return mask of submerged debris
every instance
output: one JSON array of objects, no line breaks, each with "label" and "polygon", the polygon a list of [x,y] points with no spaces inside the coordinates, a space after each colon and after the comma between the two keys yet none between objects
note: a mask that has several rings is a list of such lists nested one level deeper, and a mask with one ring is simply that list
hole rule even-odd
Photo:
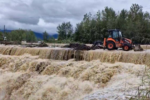
[{"label": "submerged debris", "polygon": [[70,43],[69,45],[65,45],[64,48],[73,48],[75,50],[89,50],[102,49],[103,48],[102,45],[96,45],[88,46],[84,44],[74,43]]},{"label": "submerged debris", "polygon": [[65,47],[69,48],[73,48],[75,50],[90,50],[90,46],[86,46],[85,44],[73,43],[68,44],[70,45],[66,45],[62,47],[67,48]]},{"label": "submerged debris", "polygon": [[48,46],[45,42],[41,42],[39,43],[30,43],[24,45],[27,47],[48,47]]}]

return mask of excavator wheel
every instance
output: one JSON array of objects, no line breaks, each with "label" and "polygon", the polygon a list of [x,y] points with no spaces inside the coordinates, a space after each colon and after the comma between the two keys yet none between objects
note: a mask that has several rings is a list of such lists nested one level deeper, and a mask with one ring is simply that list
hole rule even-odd
[{"label": "excavator wheel", "polygon": [[124,51],[129,51],[130,49],[128,45],[124,45],[123,48]]},{"label": "excavator wheel", "polygon": [[108,50],[112,50],[115,49],[115,43],[111,41],[108,41],[107,44],[107,48]]}]

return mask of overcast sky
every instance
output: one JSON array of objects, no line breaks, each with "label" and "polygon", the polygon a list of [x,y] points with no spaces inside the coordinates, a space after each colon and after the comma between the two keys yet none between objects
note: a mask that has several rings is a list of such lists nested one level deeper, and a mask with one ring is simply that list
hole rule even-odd
[{"label": "overcast sky", "polygon": [[41,32],[46,31],[51,34],[52,33],[57,33],[57,29],[56,27],[63,22],[65,22],[69,21],[73,24],[74,28],[77,22],[78,24],[82,19],[84,14],[90,12],[94,14],[99,10],[103,10],[106,6],[111,7],[116,11],[119,11],[123,9],[130,9],[130,6],[134,3],[136,3],[142,6],[144,11],[148,11],[150,14],[150,0],[0,0],[0,29],[3,29],[3,26],[6,25],[6,28],[9,29],[20,29],[18,28],[25,29],[30,29],[34,31]]}]

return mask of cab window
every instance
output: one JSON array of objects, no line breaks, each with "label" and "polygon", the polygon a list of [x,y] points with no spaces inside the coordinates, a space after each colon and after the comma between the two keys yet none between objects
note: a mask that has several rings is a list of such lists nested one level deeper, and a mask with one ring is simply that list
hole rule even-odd
[{"label": "cab window", "polygon": [[119,32],[115,31],[113,33],[113,38],[118,38],[118,33]]}]

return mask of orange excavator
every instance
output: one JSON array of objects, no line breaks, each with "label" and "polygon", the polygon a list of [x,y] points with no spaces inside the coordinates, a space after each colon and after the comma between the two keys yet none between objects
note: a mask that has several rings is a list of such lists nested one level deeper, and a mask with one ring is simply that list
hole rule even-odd
[{"label": "orange excavator", "polygon": [[108,30],[108,38],[104,38],[103,46],[104,48],[105,50],[105,48],[109,50],[113,50],[116,49],[121,48],[126,51],[127,51],[133,48],[132,40],[125,38],[122,37],[122,34],[120,30],[116,29],[110,29],[112,30]]},{"label": "orange excavator", "polygon": [[108,38],[104,38],[104,41],[103,42],[99,41],[95,41],[91,47],[85,45],[77,44],[73,44],[73,43],[66,47],[70,47],[70,48],[72,47],[76,50],[91,50],[100,49],[104,48],[102,49],[114,50],[120,48],[121,48],[125,51],[130,51],[128,50],[134,49],[134,51],[143,51],[143,49],[139,44],[137,45],[133,45],[132,41],[133,40],[122,37],[122,34],[120,30],[116,29],[110,29],[112,30],[107,30],[108,34]]}]

